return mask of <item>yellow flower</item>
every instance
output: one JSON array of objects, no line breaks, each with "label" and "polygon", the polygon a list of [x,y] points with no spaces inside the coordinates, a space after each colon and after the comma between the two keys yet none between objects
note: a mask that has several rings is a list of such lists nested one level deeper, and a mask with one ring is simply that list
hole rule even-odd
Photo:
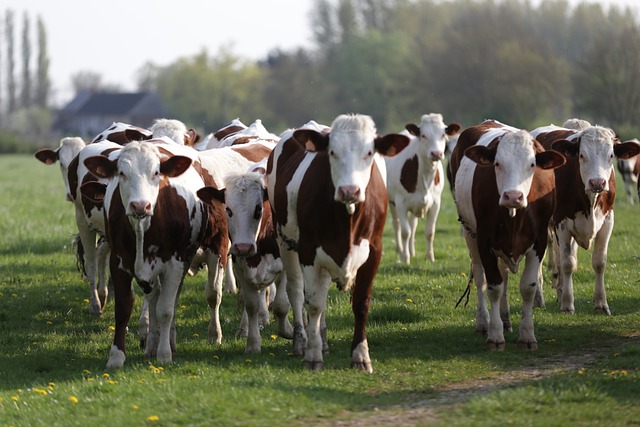
[{"label": "yellow flower", "polygon": [[89,370],[85,369],[84,371],[83,369],[83,374],[90,374],[91,372]]},{"label": "yellow flower", "polygon": [[193,336],[194,337],[199,337],[199,334],[198,333],[194,333]]},{"label": "yellow flower", "polygon": [[84,299],[83,302],[85,303],[89,303],[90,302],[89,299]]},{"label": "yellow flower", "polygon": [[134,404],[133,406],[132,406],[134,410],[138,410],[139,409],[139,405]]},{"label": "yellow flower", "polygon": [[111,377],[110,376],[109,373],[104,373],[103,372],[102,377],[107,378]]},{"label": "yellow flower", "polygon": [[37,393],[43,395],[47,395],[47,390],[42,389],[38,388],[34,388],[31,390],[35,393]]},{"label": "yellow flower", "polygon": [[625,370],[621,370],[620,373],[622,375],[627,375],[627,371]]},{"label": "yellow flower", "polygon": [[277,335],[273,334],[270,336],[271,340],[275,340],[277,339]]},{"label": "yellow flower", "polygon": [[247,359],[246,358],[245,363],[249,364],[253,362],[251,361],[253,360]]},{"label": "yellow flower", "polygon": [[181,307],[181,309],[185,309],[188,307],[185,305],[181,305],[180,309]]},{"label": "yellow flower", "polygon": [[408,303],[413,303],[413,300],[411,298],[407,298],[406,301]]},{"label": "yellow flower", "polygon": [[111,325],[109,327],[108,325],[108,330],[110,331],[114,331],[115,329],[115,327]]},{"label": "yellow flower", "polygon": [[19,399],[19,397],[14,395],[14,396],[11,397],[12,401],[16,401],[16,403]]},{"label": "yellow flower", "polygon": [[147,420],[153,422],[160,420],[158,419],[160,418],[156,415],[152,415],[148,417],[147,416]]},{"label": "yellow flower", "polygon": [[70,402],[76,404],[78,403],[78,398],[75,396],[70,396],[69,399]]},{"label": "yellow flower", "polygon": [[107,379],[107,383],[112,384],[118,384],[118,381],[113,380],[109,379],[108,381]]}]

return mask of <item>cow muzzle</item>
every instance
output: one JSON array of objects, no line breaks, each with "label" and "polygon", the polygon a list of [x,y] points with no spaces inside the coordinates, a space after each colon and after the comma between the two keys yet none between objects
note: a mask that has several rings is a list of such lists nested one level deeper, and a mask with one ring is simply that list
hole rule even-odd
[{"label": "cow muzzle", "polygon": [[444,159],[444,153],[441,151],[433,151],[429,154],[431,154],[431,157],[432,161],[439,161]]},{"label": "cow muzzle", "polygon": [[518,209],[526,207],[526,199],[521,191],[513,190],[503,192],[499,202],[500,206],[513,209]]},{"label": "cow muzzle", "polygon": [[350,204],[359,202],[361,192],[359,187],[355,185],[344,185],[339,187],[338,188],[337,201],[347,204]]},{"label": "cow muzzle", "polygon": [[607,183],[605,179],[599,178],[588,179],[588,183],[586,189],[586,190],[598,194],[603,192],[607,190]]},{"label": "cow muzzle", "polygon": [[256,254],[256,249],[254,244],[248,243],[237,243],[232,245],[231,250],[232,255],[240,257],[250,257]]},{"label": "cow muzzle", "polygon": [[132,216],[136,218],[141,219],[152,215],[151,203],[147,201],[134,201],[129,203],[129,207],[128,210],[127,215]]}]

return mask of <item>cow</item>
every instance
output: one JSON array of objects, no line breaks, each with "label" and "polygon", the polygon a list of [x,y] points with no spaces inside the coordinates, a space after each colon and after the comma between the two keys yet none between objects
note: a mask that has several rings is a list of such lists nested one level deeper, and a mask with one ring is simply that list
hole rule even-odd
[{"label": "cow", "polygon": [[247,338],[246,353],[260,352],[261,346],[259,323],[262,312],[268,314],[264,292],[275,282],[277,287],[272,309],[278,323],[278,335],[289,339],[293,338],[293,329],[287,317],[290,307],[286,292],[286,279],[276,237],[276,232],[272,219],[272,214],[266,191],[264,180],[264,169],[260,166],[255,166],[247,173],[227,176],[224,181],[224,188],[220,190],[213,187],[206,187],[198,191],[198,196],[209,203],[216,199],[225,204],[229,234],[233,259],[233,270],[244,299],[245,311],[242,318],[247,318]]},{"label": "cow", "polygon": [[[201,173],[196,151],[176,144],[165,138],[126,144],[115,159],[99,156],[90,157],[83,162],[93,174],[109,181],[106,187],[94,183],[82,186],[83,195],[93,200],[103,200],[106,226],[106,234],[111,250],[109,265],[114,287],[115,311],[115,333],[107,364],[108,368],[121,368],[125,361],[125,336],[134,298],[131,282],[134,277],[149,299],[150,329],[145,350],[145,357],[156,357],[159,364],[172,362],[172,352],[175,348],[175,335],[172,331],[175,307],[182,282],[197,248],[203,245],[213,244],[212,239],[217,236],[223,240],[227,233],[222,207],[212,209],[197,197],[196,192],[202,187],[215,184]],[[210,271],[217,270],[219,275],[225,259],[218,254],[220,269],[210,266]],[[216,246],[226,248],[226,240]]]},{"label": "cow", "polygon": [[426,239],[426,259],[434,262],[433,244],[436,224],[441,202],[441,197],[444,186],[444,172],[442,164],[445,155],[447,139],[459,132],[461,126],[457,123],[445,125],[441,114],[426,114],[421,117],[420,126],[410,123],[405,126],[410,139],[409,146],[396,156],[385,158],[386,167],[389,204],[396,241],[396,251],[400,262],[409,264],[412,256],[415,256],[415,236],[418,220],[426,215],[425,235]]},{"label": "cow", "polygon": [[567,159],[566,165],[555,170],[555,178],[558,203],[554,213],[552,225],[555,231],[557,247],[554,280],[561,312],[575,313],[572,276],[577,268],[577,254],[578,246],[588,250],[593,244],[592,263],[595,274],[594,301],[594,309],[607,315],[611,314],[606,297],[604,278],[608,245],[614,224],[614,205],[616,190],[615,183],[614,158],[627,159],[640,153],[640,144],[633,141],[620,143],[611,129],[599,126],[589,126],[581,130],[571,129],[551,125],[535,129],[530,133],[547,149],[554,149],[564,154]]},{"label": "cow", "polygon": [[[633,157],[628,159],[623,159],[619,158],[617,161],[617,166],[622,178],[628,203],[633,205],[637,196],[638,178],[640,175],[640,162],[637,161],[637,157]],[[637,138],[630,140],[640,143]]]},{"label": "cow", "polygon": [[219,142],[218,148],[236,145],[240,145],[259,140],[272,142],[274,144],[279,141],[279,137],[276,135],[270,132],[265,128],[260,119],[257,119],[250,125],[246,129],[242,129],[237,131],[222,138]]},{"label": "cow", "polygon": [[155,120],[150,129],[153,138],[158,138],[167,137],[179,144],[192,147],[195,147],[198,143],[200,139],[200,135],[192,128],[187,129],[185,124],[178,120],[161,118]]},{"label": "cow", "polygon": [[[374,122],[368,115],[339,115],[329,128],[313,123],[293,131],[286,131],[268,159],[267,166],[268,195],[274,215],[281,255],[287,278],[287,292],[293,309],[294,321],[294,355],[304,354],[303,364],[310,370],[320,370],[324,367],[323,350],[328,348],[324,318],[328,288],[333,280],[342,291],[350,292],[355,321],[351,352],[352,367],[368,372],[373,372],[366,336],[366,322],[369,310],[373,280],[378,268],[382,252],[382,234],[386,217],[388,199],[384,176],[384,162],[376,154],[395,155],[410,143],[406,136],[397,134],[377,135]],[[309,317],[306,332],[303,325],[303,301]]]},{"label": "cow", "polygon": [[203,151],[214,148],[220,148],[220,143],[224,138],[247,128],[247,126],[238,118],[236,118],[231,121],[215,132],[210,133],[197,144],[196,144],[194,148],[199,151]]},{"label": "cow", "polygon": [[95,143],[107,140],[116,143],[120,145],[124,145],[132,141],[147,140],[152,137],[152,131],[133,125],[121,122],[113,122],[112,125],[94,137],[91,143]]},{"label": "cow", "polygon": [[40,148],[34,155],[38,160],[47,165],[52,165],[58,161],[65,186],[65,196],[67,201],[73,202],[71,191],[69,184],[68,172],[72,162],[80,152],[86,145],[85,141],[79,137],[66,137],[61,139],[58,147],[54,149],[50,148]]},{"label": "cow", "polygon": [[[472,263],[472,274],[477,288],[478,302],[476,317],[476,330],[487,334],[487,349],[492,350],[505,350],[504,330],[511,330],[510,313],[507,299],[508,271],[516,273],[520,262],[524,259],[524,269],[519,283],[523,304],[518,343],[519,348],[537,350],[532,313],[535,294],[539,284],[539,272],[547,244],[547,227],[555,208],[555,197],[553,169],[562,165],[566,161],[562,155],[553,151],[546,151],[527,131],[517,129],[494,120],[487,120],[479,125],[468,128],[461,133],[451,158],[451,171],[455,203]],[[487,309],[485,295],[487,291],[491,305],[491,313]]]}]

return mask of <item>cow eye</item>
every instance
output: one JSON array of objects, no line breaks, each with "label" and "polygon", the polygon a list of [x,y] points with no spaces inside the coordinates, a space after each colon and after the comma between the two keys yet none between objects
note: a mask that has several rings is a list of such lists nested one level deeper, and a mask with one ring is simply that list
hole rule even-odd
[{"label": "cow eye", "polygon": [[125,172],[119,171],[119,177],[124,178],[122,179],[126,179],[127,178],[125,174],[123,173]]},{"label": "cow eye", "polygon": [[228,217],[232,217],[233,214],[230,208],[228,208],[227,206],[226,211]]},{"label": "cow eye", "polygon": [[332,150],[331,149],[329,153],[331,157],[335,157],[335,152]]},{"label": "cow eye", "polygon": [[258,220],[261,218],[262,214],[262,209],[263,211],[262,205],[257,205],[254,212],[254,219]]},{"label": "cow eye", "polygon": [[532,167],[530,168],[534,168],[535,167],[535,163],[532,162],[530,166]]},{"label": "cow eye", "polygon": [[499,162],[495,162],[494,164],[495,168],[499,168],[500,166]]},{"label": "cow eye", "polygon": [[371,150],[369,150],[367,154],[367,157],[371,157],[373,155],[373,151]]}]

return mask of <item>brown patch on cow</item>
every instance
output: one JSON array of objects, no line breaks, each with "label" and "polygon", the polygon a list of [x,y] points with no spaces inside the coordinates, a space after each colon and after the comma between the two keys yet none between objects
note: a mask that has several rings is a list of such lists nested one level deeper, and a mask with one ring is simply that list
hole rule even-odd
[{"label": "brown patch on cow", "polygon": [[[273,200],[271,200],[276,214],[275,220],[276,224],[287,225],[287,204],[288,206],[286,187],[291,181],[293,176],[306,154],[306,150],[292,138],[281,144],[281,153],[277,160],[277,174],[278,178],[275,182]],[[271,153],[267,165],[267,174],[271,173],[273,165],[273,153]]]},{"label": "brown patch on cow", "polygon": [[415,155],[411,158],[406,160],[402,167],[400,177],[400,181],[401,185],[405,188],[408,193],[413,193],[416,191],[418,178],[418,170],[419,164],[417,155]]},{"label": "brown patch on cow", "polygon": [[235,126],[230,126],[220,129],[213,134],[214,138],[215,138],[219,141],[226,137],[236,133],[245,129],[246,128],[241,126],[237,126],[233,125]]},{"label": "brown patch on cow", "polygon": [[440,182],[440,174],[438,169],[436,169],[436,171],[433,182],[436,187]]},{"label": "brown patch on cow", "polygon": [[252,142],[257,139],[258,139],[258,136],[242,136],[237,138],[233,140],[232,146],[246,144]]},{"label": "brown patch on cow", "polygon": [[272,149],[262,144],[248,144],[250,145],[234,146],[233,145],[232,150],[243,156],[245,158],[253,162],[258,162],[263,160],[268,157],[272,150]]},{"label": "brown patch on cow", "polygon": [[73,200],[76,200],[77,196],[78,183],[79,181],[78,174],[79,160],[79,156],[76,156],[69,165],[68,169],[67,174],[69,185],[71,195]]}]

